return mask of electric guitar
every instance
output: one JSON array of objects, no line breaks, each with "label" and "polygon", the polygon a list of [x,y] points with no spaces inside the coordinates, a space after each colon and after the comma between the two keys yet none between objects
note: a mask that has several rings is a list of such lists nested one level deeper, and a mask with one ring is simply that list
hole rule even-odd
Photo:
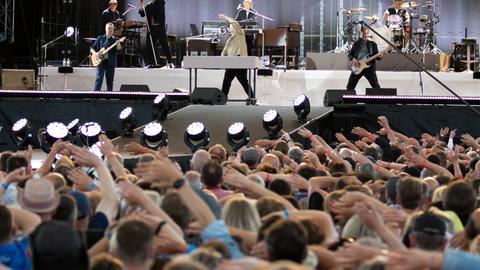
[{"label": "electric guitar", "polygon": [[389,52],[391,48],[389,46],[387,49],[372,56],[366,59],[359,61],[356,63],[351,62],[351,71],[356,75],[357,75],[361,74],[363,70],[370,67],[369,63],[379,57],[381,56],[379,55],[385,54]]},{"label": "electric guitar", "polygon": [[126,38],[127,37],[122,37],[113,44],[107,48],[102,48],[97,52],[92,52],[92,53],[90,57],[92,65],[96,67],[100,65],[105,58],[105,56],[112,48],[116,47],[118,43],[123,42]]}]

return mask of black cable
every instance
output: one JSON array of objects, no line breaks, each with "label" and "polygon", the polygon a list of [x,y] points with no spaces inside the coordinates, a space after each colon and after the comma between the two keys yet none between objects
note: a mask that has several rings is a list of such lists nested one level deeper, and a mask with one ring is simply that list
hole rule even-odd
[{"label": "black cable", "polygon": [[[480,116],[480,112],[460,96],[432,74],[426,69],[420,65],[418,63],[405,53],[400,50],[399,49],[399,53],[405,57],[422,71],[424,72],[438,83],[448,91],[456,97],[469,108]],[[363,26],[361,27],[366,27],[386,42],[393,48],[397,47],[390,41],[380,34],[369,25],[363,21],[362,21],[357,22]]]}]

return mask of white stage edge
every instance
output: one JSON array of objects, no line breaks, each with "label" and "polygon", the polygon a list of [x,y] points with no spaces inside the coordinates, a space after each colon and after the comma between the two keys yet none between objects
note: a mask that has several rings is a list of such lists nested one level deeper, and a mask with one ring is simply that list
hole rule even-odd
[{"label": "white stage edge", "polygon": [[[295,96],[302,93],[307,95],[314,106],[322,106],[324,94],[327,89],[345,89],[350,72],[345,71],[306,70],[302,71],[291,70],[285,71],[273,71],[273,76],[269,77],[257,76],[257,98],[259,103],[263,105],[290,105]],[[131,68],[117,68],[115,73],[114,90],[118,90],[122,84],[139,84],[148,85],[151,91],[170,92],[176,88],[189,89],[189,71],[185,69],[153,69]],[[418,72],[377,72],[380,85],[384,88],[398,88],[398,95],[435,95],[450,96],[451,94],[426,74],[422,73],[424,85],[424,92],[422,93],[420,85],[420,77]],[[472,73],[453,73],[437,72],[433,74],[453,90],[462,96],[480,96],[480,80],[474,80]],[[66,75],[66,81],[67,89],[74,90],[92,90],[94,85],[96,68],[74,68],[74,73]],[[198,70],[198,87],[212,87],[221,88],[224,70]],[[45,71],[46,79],[45,90],[59,90],[64,89],[64,75],[57,72],[57,67],[46,67]],[[234,80],[229,95],[229,99],[244,99],[246,95],[238,81]],[[365,94],[365,88],[370,87],[364,77],[357,86],[357,94]],[[107,88],[104,81],[103,89]]]}]

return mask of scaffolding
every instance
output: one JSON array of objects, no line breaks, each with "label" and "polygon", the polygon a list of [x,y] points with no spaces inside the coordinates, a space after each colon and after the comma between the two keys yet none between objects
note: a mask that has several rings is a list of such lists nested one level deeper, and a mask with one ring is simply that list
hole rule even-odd
[{"label": "scaffolding", "polygon": [[16,40],[14,39],[15,21],[15,0],[4,0],[0,2],[0,42],[6,41],[12,43]]}]

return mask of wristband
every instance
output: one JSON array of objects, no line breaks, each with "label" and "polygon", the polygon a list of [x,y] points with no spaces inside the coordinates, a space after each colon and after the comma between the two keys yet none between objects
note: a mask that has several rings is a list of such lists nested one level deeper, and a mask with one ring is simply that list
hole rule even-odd
[{"label": "wristband", "polygon": [[95,183],[92,181],[89,185],[88,191],[93,191],[96,187]]},{"label": "wristband", "polygon": [[115,157],[114,153],[112,152],[104,156],[108,159],[112,159],[111,158]]},{"label": "wristband", "polygon": [[188,245],[187,252],[188,253],[190,253],[194,251],[199,247],[195,246],[197,245],[192,244]]},{"label": "wristband", "polygon": [[6,191],[8,188],[9,184],[8,184],[5,182],[4,182],[0,184],[0,188],[1,188]]},{"label": "wristband", "polygon": [[286,209],[284,212],[283,210],[284,217],[288,219],[289,217],[289,213]]},{"label": "wristband", "polygon": [[164,220],[160,222],[159,223],[157,226],[155,231],[155,235],[159,235],[157,234],[162,230],[163,226],[165,226],[167,222]]},{"label": "wristband", "polygon": [[184,186],[185,182],[185,179],[181,178],[177,180],[173,183],[173,187],[176,189],[179,189]]}]

